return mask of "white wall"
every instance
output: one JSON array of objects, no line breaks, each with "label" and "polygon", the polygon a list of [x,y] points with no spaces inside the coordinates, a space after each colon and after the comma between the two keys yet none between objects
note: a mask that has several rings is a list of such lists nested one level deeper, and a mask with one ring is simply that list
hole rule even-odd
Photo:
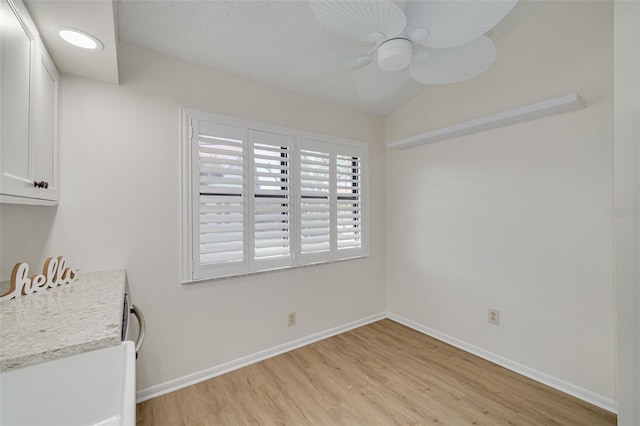
[{"label": "white wall", "polygon": [[622,426],[640,425],[640,337],[640,214],[640,151],[639,147],[640,133],[640,30],[637,25],[640,20],[640,3],[636,1],[615,1],[614,6],[614,208],[616,213],[614,227],[617,316],[618,406],[618,424]]},{"label": "white wall", "polygon": [[[401,151],[387,150],[387,303],[388,311],[561,380],[589,392],[611,405],[616,398],[615,378],[614,293],[612,273],[612,220],[605,212],[612,209],[612,4],[607,2],[552,2],[498,42],[498,61],[486,74],[467,82],[449,86],[432,87],[386,118],[386,139],[390,141],[577,91],[587,100],[587,109]],[[501,323],[498,327],[487,323],[488,308],[500,309]]]},{"label": "white wall", "polygon": [[[69,76],[63,77],[60,132],[62,168],[61,202],[58,208],[0,205],[1,279],[5,279],[16,261],[39,265],[47,256],[63,254],[84,271],[126,267],[135,300],[144,310],[149,322],[148,338],[138,363],[138,387],[142,389],[285,342],[382,311],[385,307],[385,250],[388,310],[608,398],[615,399],[615,380],[612,221],[604,212],[612,208],[612,10],[608,3],[553,2],[498,43],[499,60],[488,73],[469,82],[447,87],[433,87],[385,120],[332,105],[125,45],[120,46],[121,87],[112,86]],[[198,109],[369,142],[371,162],[371,257],[366,259],[190,286],[179,285],[180,245],[179,106]],[[390,141],[573,91],[581,93],[590,105],[585,110],[404,151],[383,151],[383,132]],[[488,307],[501,309],[501,325],[495,328],[485,321]],[[298,326],[286,328],[286,312],[298,312]],[[385,205],[389,240],[385,247]],[[628,333],[638,332],[625,317]],[[635,359],[626,357],[627,367],[632,371]],[[387,199],[385,203],[385,154]]]},{"label": "white wall", "polygon": [[[138,389],[142,389],[264,349],[384,311],[384,212],[383,119],[276,89],[126,45],[119,46],[120,87],[64,75],[62,82],[60,121],[61,193],[59,208],[2,205],[2,275],[5,279],[17,260],[40,266],[46,256],[65,255],[70,263],[84,271],[126,268],[135,304],[143,308],[148,324],[147,338],[138,363]],[[364,259],[188,286],[180,285],[180,110],[181,106],[368,142],[370,146],[370,182],[371,256]],[[297,311],[297,326],[287,328],[287,312]]]}]

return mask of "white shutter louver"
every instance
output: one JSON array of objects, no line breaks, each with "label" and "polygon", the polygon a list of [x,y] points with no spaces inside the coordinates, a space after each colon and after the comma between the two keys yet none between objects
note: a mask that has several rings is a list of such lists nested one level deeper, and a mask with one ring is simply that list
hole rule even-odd
[{"label": "white shutter louver", "polygon": [[242,129],[226,126],[203,123],[199,126],[198,136],[199,184],[199,246],[200,264],[216,264],[228,262],[239,262],[244,260],[244,195],[243,182],[245,154]]},{"label": "white shutter louver", "polygon": [[337,246],[338,250],[357,248],[362,247],[362,172],[362,159],[356,156],[338,154],[336,157],[336,184],[337,206]]},{"label": "white shutter louver", "polygon": [[329,252],[331,248],[330,233],[331,221],[330,184],[331,178],[330,147],[324,150],[320,147],[313,146],[308,149],[300,148],[300,248],[301,254],[324,252]]},{"label": "white shutter louver", "polygon": [[290,198],[291,183],[290,174],[290,148],[291,142],[287,136],[270,133],[252,131],[253,147],[254,203],[254,257],[256,261],[268,260],[273,267],[286,265],[290,264],[291,249]]},{"label": "white shutter louver", "polygon": [[182,271],[184,283],[359,257],[368,256],[368,146],[362,143],[190,110],[183,110],[182,145],[183,170],[182,193],[183,236]]}]

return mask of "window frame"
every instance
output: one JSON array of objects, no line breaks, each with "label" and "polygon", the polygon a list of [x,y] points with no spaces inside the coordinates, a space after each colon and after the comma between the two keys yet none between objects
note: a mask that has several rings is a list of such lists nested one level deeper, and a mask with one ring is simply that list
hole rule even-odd
[{"label": "window frame", "polygon": [[[368,144],[358,141],[330,136],[186,108],[181,108],[181,228],[182,284],[223,279],[285,269],[302,267],[313,264],[327,263],[369,256],[369,165]],[[199,184],[200,176],[198,138],[198,124],[202,120],[216,125],[242,128],[244,169],[242,174],[244,191],[243,208],[244,256],[242,261],[233,265],[223,264],[201,264],[198,250],[194,249],[194,242],[199,240],[200,231]],[[255,259],[254,174],[250,169],[254,163],[255,134],[260,132],[277,134],[288,138],[289,193],[289,236],[290,254],[287,262],[272,262],[268,259]],[[330,250],[320,255],[316,253],[301,254],[301,190],[300,163],[301,147],[305,141],[331,147],[330,166]],[[359,193],[361,209],[360,226],[360,247],[337,249],[337,222],[339,197],[337,193],[337,157],[344,154],[358,153],[360,158],[361,188]]]}]

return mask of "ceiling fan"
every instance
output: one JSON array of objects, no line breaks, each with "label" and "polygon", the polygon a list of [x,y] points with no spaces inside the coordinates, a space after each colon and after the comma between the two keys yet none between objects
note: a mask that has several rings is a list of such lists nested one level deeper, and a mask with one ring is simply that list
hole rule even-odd
[{"label": "ceiling fan", "polygon": [[403,9],[390,0],[310,0],[311,10],[320,23],[330,30],[370,45],[368,48],[331,54],[311,61],[299,67],[294,73],[298,78],[310,78],[353,71],[367,65],[377,58],[377,69],[363,77],[356,86],[359,97],[369,101],[377,101],[388,97],[399,91],[412,79],[420,83],[431,85],[449,84],[467,80],[483,73],[494,63],[497,53],[494,43],[484,34],[506,16],[518,0],[406,0]]}]

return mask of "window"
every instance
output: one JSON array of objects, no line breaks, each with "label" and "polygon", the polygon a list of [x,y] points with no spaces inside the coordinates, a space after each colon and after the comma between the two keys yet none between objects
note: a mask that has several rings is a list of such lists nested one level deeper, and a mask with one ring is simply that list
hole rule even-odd
[{"label": "window", "polygon": [[183,280],[187,282],[366,256],[368,252],[366,183],[367,179],[367,144],[189,110],[183,110]]}]

